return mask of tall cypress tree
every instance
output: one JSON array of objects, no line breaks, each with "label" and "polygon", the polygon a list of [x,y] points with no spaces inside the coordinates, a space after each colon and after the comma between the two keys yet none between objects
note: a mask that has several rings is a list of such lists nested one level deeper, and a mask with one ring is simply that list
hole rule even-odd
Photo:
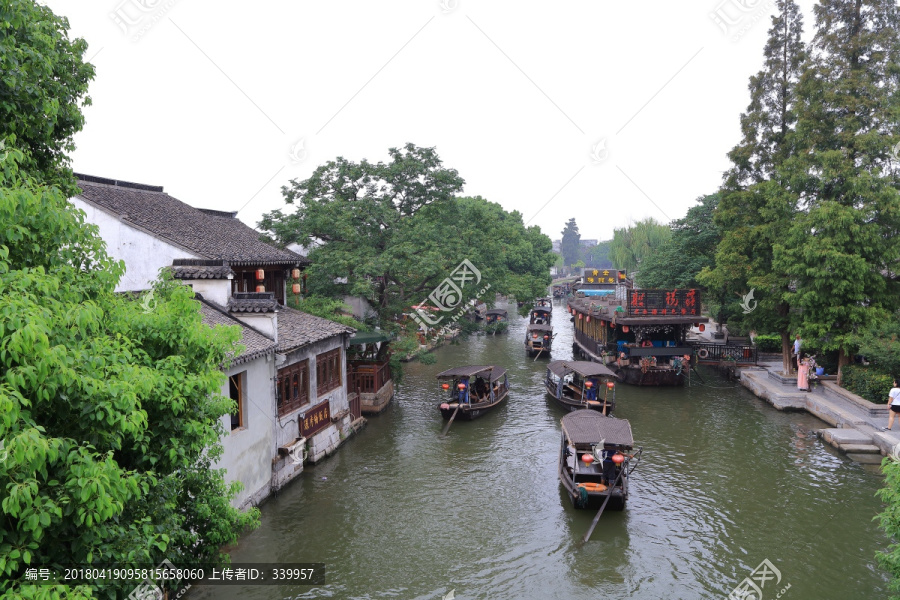
[{"label": "tall cypress tree", "polygon": [[809,63],[798,86],[797,125],[791,136],[794,155],[783,163],[783,176],[798,200],[798,212],[785,237],[774,245],[775,267],[789,276],[795,289],[785,296],[797,313],[805,337],[815,339],[822,349],[839,350],[839,365],[847,364],[854,331],[900,306],[900,287],[894,274],[900,254],[900,174],[892,163],[891,149],[900,139],[900,35],[900,12],[894,0],[822,0],[815,8],[816,30]]},{"label": "tall cypress tree", "polygon": [[580,252],[580,233],[574,216],[566,224],[562,234],[560,250],[566,265],[572,266],[579,260]]},{"label": "tall cypress tree", "polygon": [[[740,319],[747,328],[781,332],[785,372],[790,369],[789,349],[790,341],[789,306],[786,299],[790,281],[787,275],[773,271],[773,244],[785,236],[796,209],[794,196],[785,190],[779,169],[792,151],[790,134],[796,122],[796,90],[808,54],[801,39],[803,26],[802,15],[794,0],[779,0],[764,50],[764,68],[750,79],[749,87],[751,98],[747,111],[741,115],[742,141],[727,154],[734,165],[726,174],[714,220],[723,236],[717,250],[715,268],[704,270],[699,279],[717,297],[736,305],[740,296],[757,289],[755,309]],[[727,309],[724,314],[741,314]]]}]

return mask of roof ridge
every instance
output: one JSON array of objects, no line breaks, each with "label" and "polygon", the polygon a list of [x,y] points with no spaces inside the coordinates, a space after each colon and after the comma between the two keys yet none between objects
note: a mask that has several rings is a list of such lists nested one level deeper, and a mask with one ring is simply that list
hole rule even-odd
[{"label": "roof ridge", "polygon": [[135,189],[143,191],[152,192],[164,193],[163,186],[156,186],[152,185],[107,178],[78,173],[73,173],[78,180],[88,183]]}]

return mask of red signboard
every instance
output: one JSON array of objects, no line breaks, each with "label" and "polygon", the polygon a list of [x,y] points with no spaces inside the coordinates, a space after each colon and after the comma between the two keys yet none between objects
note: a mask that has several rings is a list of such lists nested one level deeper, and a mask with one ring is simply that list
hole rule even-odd
[{"label": "red signboard", "polygon": [[330,403],[326,401],[309,410],[306,411],[305,415],[300,421],[300,435],[303,437],[309,437],[325,428],[330,422]]},{"label": "red signboard", "polygon": [[695,316],[700,315],[700,309],[699,292],[694,289],[678,289],[672,290],[650,289],[629,289],[628,294],[628,301],[627,316]]}]

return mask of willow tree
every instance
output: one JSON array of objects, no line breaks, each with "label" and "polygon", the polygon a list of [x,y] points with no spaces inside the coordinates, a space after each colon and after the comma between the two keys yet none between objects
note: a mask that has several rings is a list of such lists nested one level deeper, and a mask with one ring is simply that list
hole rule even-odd
[{"label": "willow tree", "polygon": [[609,246],[609,257],[616,268],[632,271],[639,269],[642,262],[645,258],[662,247],[671,238],[671,228],[650,217],[619,229],[614,229],[614,234]]},{"label": "willow tree", "polygon": [[745,329],[780,332],[785,373],[790,371],[790,307],[787,297],[792,279],[785,270],[774,268],[774,246],[785,238],[796,211],[796,195],[786,188],[786,180],[778,171],[793,150],[790,134],[796,123],[797,88],[807,57],[807,52],[801,39],[803,27],[802,15],[794,0],[779,0],[764,49],[764,66],[749,82],[750,104],[740,119],[742,139],[727,155],[733,164],[725,176],[715,217],[722,239],[716,251],[715,266],[705,270],[699,278],[705,287],[716,290],[720,297],[736,305],[740,297],[754,291],[755,308],[748,314],[737,313]]},{"label": "willow tree", "polygon": [[781,238],[774,241],[774,269],[790,277],[793,288],[783,296],[797,310],[804,337],[814,339],[823,350],[839,350],[838,365],[847,364],[855,331],[886,315],[900,304],[900,288],[895,274],[900,256],[900,181],[894,149],[900,140],[900,10],[894,0],[824,0],[815,7],[816,33],[812,43],[810,62],[797,87],[797,123],[789,144],[794,154],[782,162],[782,178],[797,197],[799,210]]}]

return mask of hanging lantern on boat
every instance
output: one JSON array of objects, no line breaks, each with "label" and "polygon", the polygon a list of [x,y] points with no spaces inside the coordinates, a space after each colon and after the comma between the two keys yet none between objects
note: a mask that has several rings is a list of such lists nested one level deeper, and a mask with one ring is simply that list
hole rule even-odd
[{"label": "hanging lantern on boat", "polygon": [[257,285],[256,288],[256,292],[261,293],[266,291],[264,285]]},{"label": "hanging lantern on boat", "polygon": [[533,339],[537,339],[538,335],[539,334],[535,333],[532,335]]},{"label": "hanging lantern on boat", "polygon": [[623,325],[622,330],[624,333],[628,333],[629,332],[629,328],[627,325]]},{"label": "hanging lantern on boat", "polygon": [[594,457],[590,454],[585,454],[581,455],[581,459],[585,464],[587,466],[591,465],[594,460]]},{"label": "hanging lantern on boat", "polygon": [[700,324],[699,327],[699,331],[701,332],[705,331],[705,326],[704,324]]},{"label": "hanging lantern on boat", "polygon": [[466,389],[466,384],[464,383],[459,383],[458,386],[457,386],[460,391],[462,391]]},{"label": "hanging lantern on boat", "polygon": [[441,387],[442,387],[443,390],[449,390],[450,385],[447,383],[443,383]]},{"label": "hanging lantern on boat", "polygon": [[586,381],[584,385],[585,385],[586,388],[590,389],[593,385],[594,384],[590,381]]},{"label": "hanging lantern on boat", "polygon": [[617,452],[617,453],[613,455],[611,459],[615,464],[620,465],[624,462],[625,458],[623,454]]},{"label": "hanging lantern on boat", "polygon": [[609,389],[613,389],[615,387],[615,383],[611,381],[608,381],[606,384]]},{"label": "hanging lantern on boat", "polygon": [[299,279],[300,277],[300,271],[298,268],[294,268],[291,272],[291,275],[293,279]]},{"label": "hanging lantern on boat", "polygon": [[299,283],[293,283],[292,286],[292,292],[295,294],[300,294],[301,290],[301,287]]},{"label": "hanging lantern on boat", "polygon": [[549,335],[544,335],[543,338],[545,340],[549,339]]},{"label": "hanging lantern on boat", "polygon": [[263,280],[265,277],[265,273],[263,269],[257,269],[256,272],[256,279],[259,280]]}]

